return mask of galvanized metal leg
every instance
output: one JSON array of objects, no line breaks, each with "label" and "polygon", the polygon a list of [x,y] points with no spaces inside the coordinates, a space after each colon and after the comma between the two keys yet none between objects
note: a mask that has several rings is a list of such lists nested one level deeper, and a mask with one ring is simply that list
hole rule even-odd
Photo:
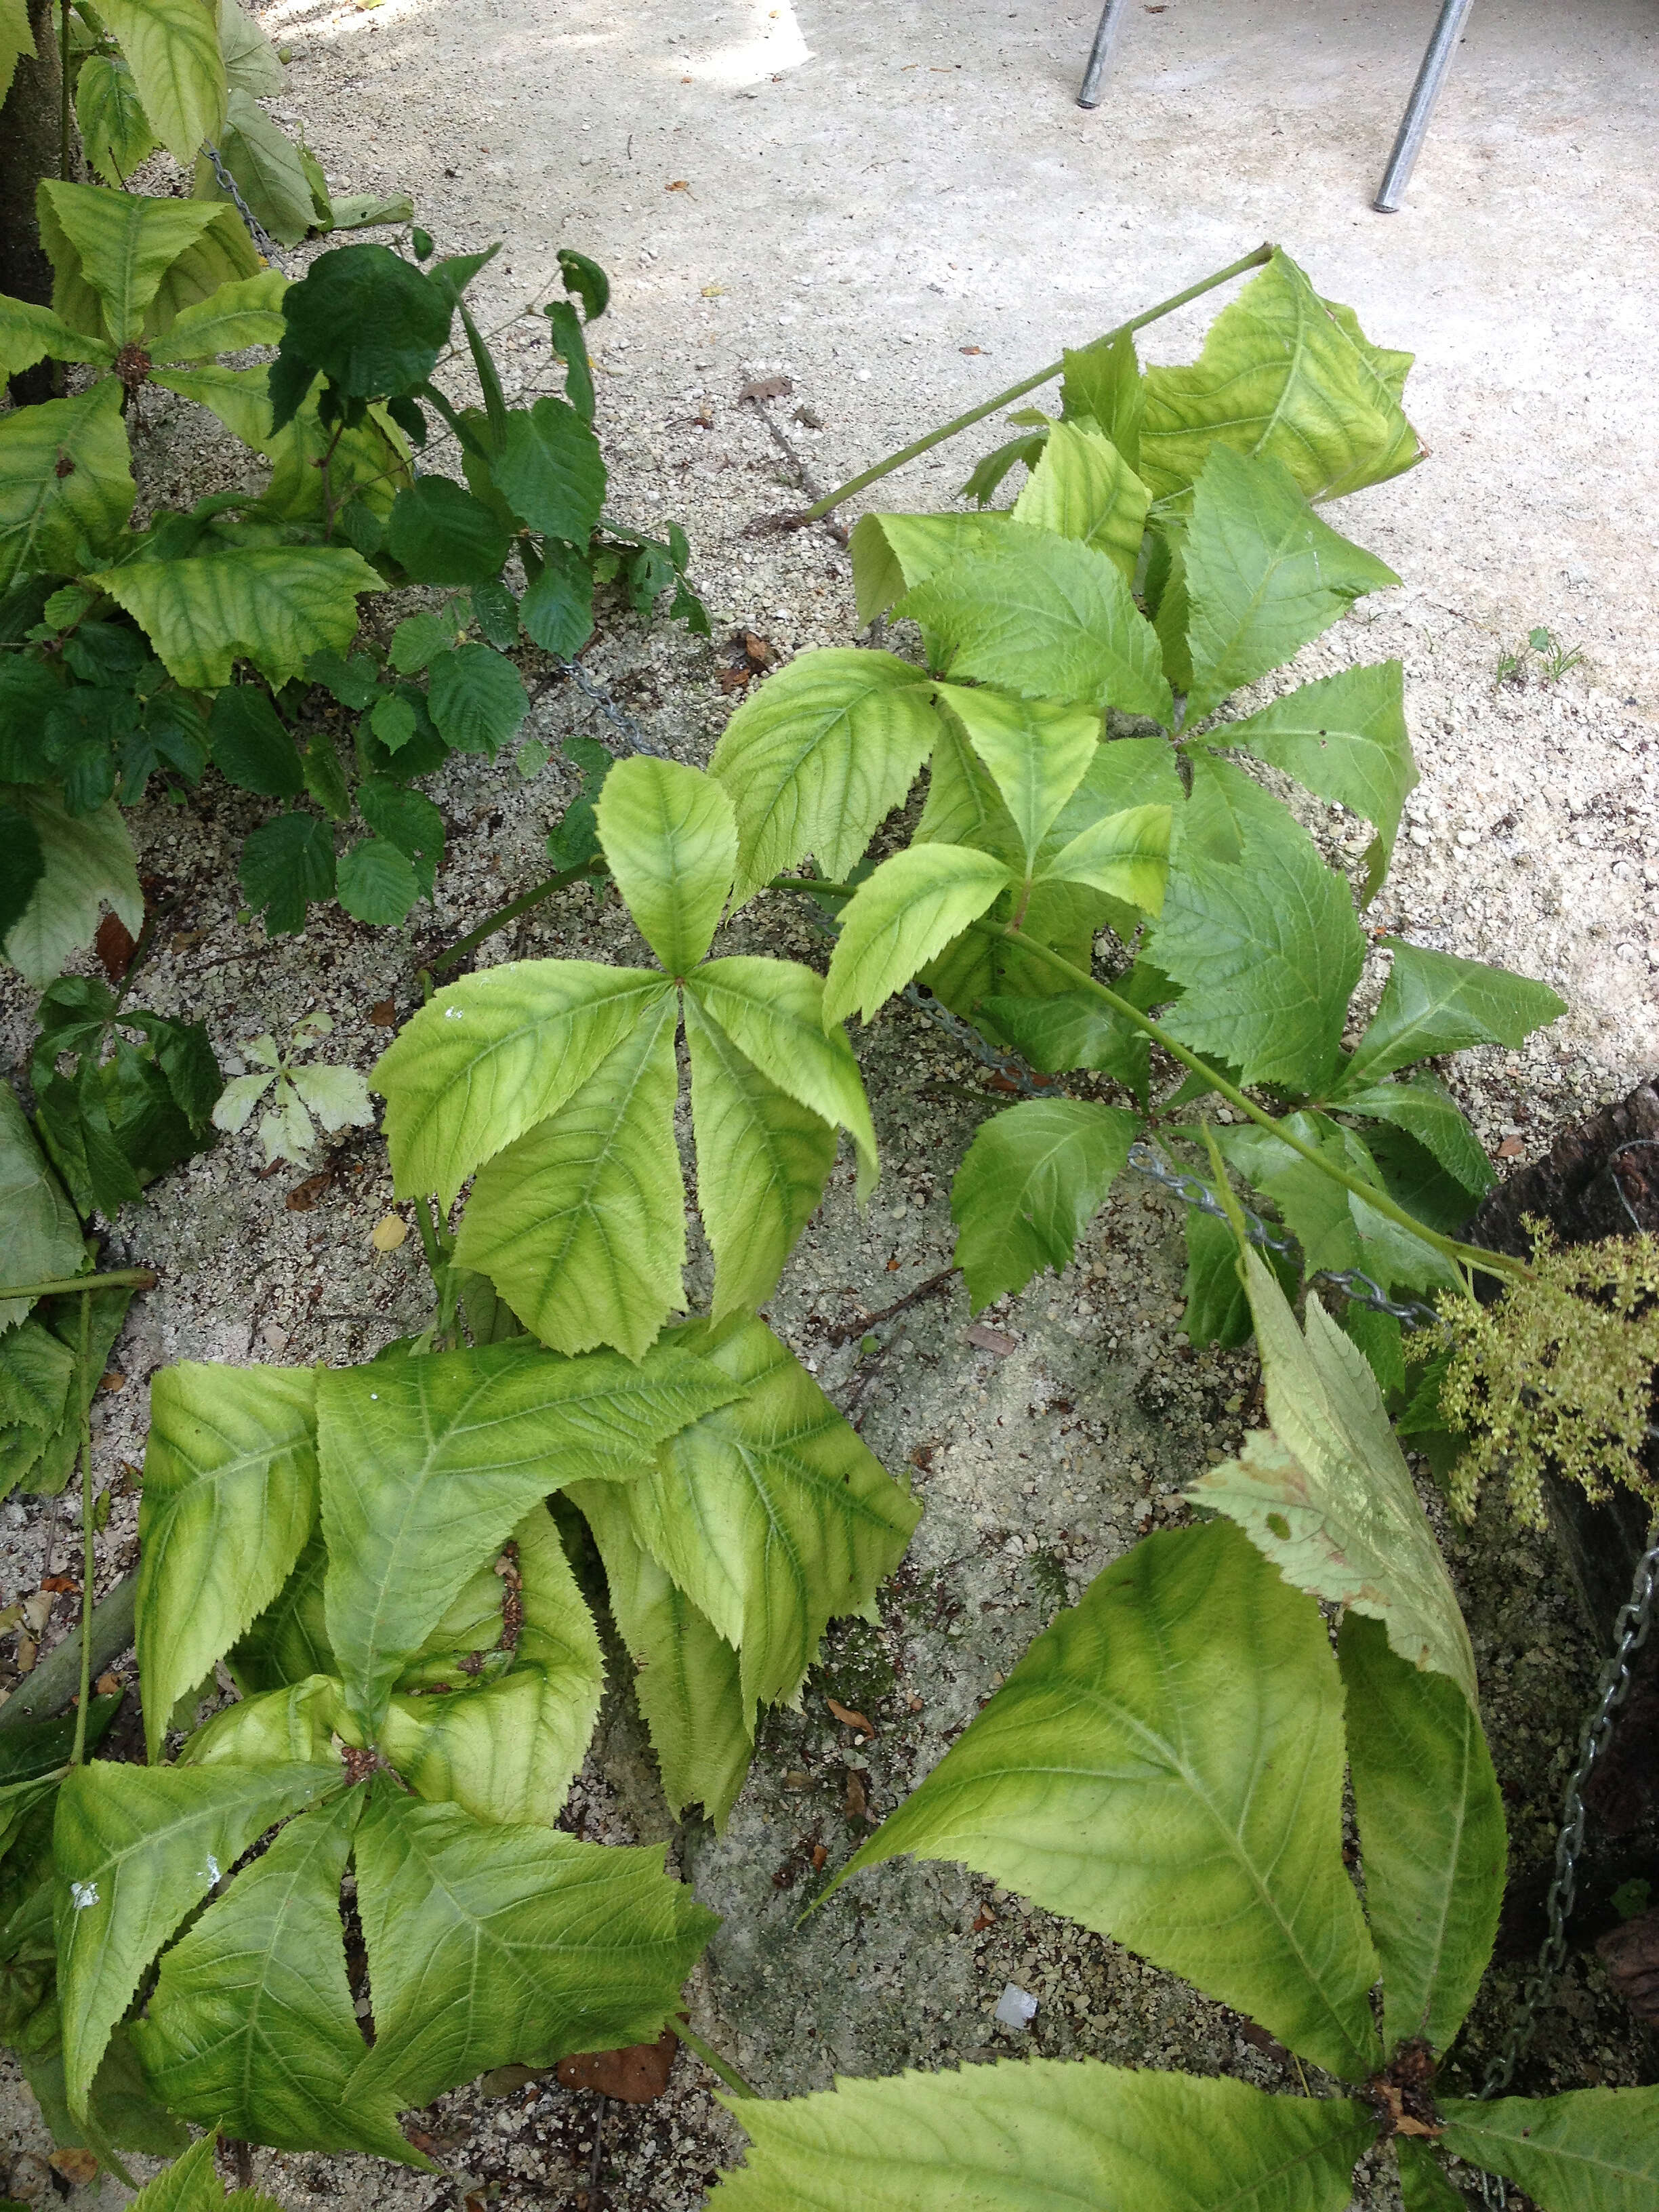
[{"label": "galvanized metal leg", "polygon": [[1402,119],[1385,175],[1373,204],[1377,212],[1397,212],[1406,192],[1437,99],[1474,0],[1443,0],[1439,18],[1426,50]]},{"label": "galvanized metal leg", "polygon": [[1078,106],[1091,110],[1099,106],[1102,84],[1109,70],[1112,53],[1128,0],[1104,0],[1078,100]]}]

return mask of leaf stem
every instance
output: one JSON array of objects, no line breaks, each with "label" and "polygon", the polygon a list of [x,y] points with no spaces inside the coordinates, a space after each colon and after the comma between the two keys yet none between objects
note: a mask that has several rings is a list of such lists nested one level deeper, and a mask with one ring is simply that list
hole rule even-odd
[{"label": "leaf stem", "polygon": [[[1531,1280],[1532,1270],[1511,1256],[1461,1243],[1429,1228],[1375,1186],[1368,1185],[1289,1131],[1283,1122],[1258,1106],[1222,1073],[1190,1050],[1151,1016],[1040,941],[1004,925],[981,920],[968,926],[979,935],[1016,944],[1022,951],[1038,958],[1076,988],[1085,990],[1143,1032],[1237,1109],[1369,1206],[1404,1228],[1460,1268],[1467,1267],[1511,1281]],[[770,879],[766,888],[817,896],[852,897],[857,886],[812,878],[780,877]]]},{"label": "leaf stem", "polygon": [[0,1286],[0,1302],[19,1297],[39,1298],[116,1288],[147,1290],[155,1287],[158,1279],[153,1270],[133,1268],[52,1280],[16,1286]]},{"label": "leaf stem", "polygon": [[90,1375],[90,1297],[83,1293],[81,1298],[80,1346],[77,1367],[78,1388],[82,1401],[81,1461],[82,1464],[82,1565],[79,1692],[70,1765],[83,1764],[91,1685],[92,1644],[90,1625],[95,1572],[92,1445],[90,1414],[93,1380]]},{"label": "leaf stem", "polygon": [[682,2019],[672,2023],[674,2034],[738,2097],[758,2100],[761,2095],[731,2062],[724,2058]]},{"label": "leaf stem", "polygon": [[545,879],[495,912],[459,942],[428,963],[430,972],[435,975],[461,961],[496,932],[570,884],[605,871],[602,860],[595,858]]},{"label": "leaf stem", "polygon": [[[1062,373],[1065,365],[1063,357],[896,452],[836,488],[803,512],[801,521],[818,520],[852,495]],[[1163,318],[1249,270],[1267,264],[1275,248],[1266,242],[1251,253],[1113,328],[1092,343],[1103,347]]]}]

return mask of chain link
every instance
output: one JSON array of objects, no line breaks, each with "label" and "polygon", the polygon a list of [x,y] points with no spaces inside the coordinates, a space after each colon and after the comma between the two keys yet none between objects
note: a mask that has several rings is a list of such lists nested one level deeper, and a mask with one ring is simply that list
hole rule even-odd
[{"label": "chain link", "polygon": [[231,173],[224,163],[217,148],[210,142],[204,142],[203,150],[213,168],[216,181],[232,202],[261,253],[271,266],[284,274],[276,245],[252,211]]}]

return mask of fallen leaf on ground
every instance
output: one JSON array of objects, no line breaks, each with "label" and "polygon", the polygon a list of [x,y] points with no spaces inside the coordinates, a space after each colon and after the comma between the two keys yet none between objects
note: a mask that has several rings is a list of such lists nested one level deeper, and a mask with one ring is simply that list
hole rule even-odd
[{"label": "fallen leaf on ground", "polygon": [[865,1817],[867,1810],[867,1795],[862,1773],[859,1769],[850,1767],[847,1770],[845,1802],[848,1820],[854,1820]]},{"label": "fallen leaf on ground", "polygon": [[969,1325],[965,1333],[967,1341],[975,1348],[989,1352],[1000,1358],[1007,1356],[1018,1348],[1019,1340],[1015,1336],[985,1324],[977,1322]]},{"label": "fallen leaf on ground", "polygon": [[1648,1911],[1600,1937],[1595,1948],[1607,1965],[1608,1984],[1624,1999],[1638,2019],[1659,2025],[1659,1911]]},{"label": "fallen leaf on ground", "polygon": [[770,641],[757,633],[746,629],[741,633],[739,641],[746,659],[754,666],[758,668],[769,665],[773,658],[773,649]]},{"label": "fallen leaf on ground", "polygon": [[306,1179],[290,1188],[286,1194],[285,1204],[287,1210],[301,1212],[313,1210],[328,1188],[332,1178],[332,1170],[325,1170]]},{"label": "fallen leaf on ground", "polygon": [[397,1012],[394,1000],[388,998],[372,1004],[369,1012],[369,1020],[372,1025],[381,1028],[394,1028],[397,1024]]},{"label": "fallen leaf on ground", "polygon": [[617,2101],[643,2105],[663,2094],[667,2087],[678,2039],[672,2029],[665,2029],[656,2041],[602,2052],[572,2055],[558,2062],[556,2079],[566,2088],[593,2090]]},{"label": "fallen leaf on ground", "polygon": [[744,386],[738,394],[738,402],[751,400],[759,402],[791,394],[794,388],[793,379],[781,374],[754,380]]},{"label": "fallen leaf on ground", "polygon": [[717,298],[724,295],[726,288],[717,285],[702,287],[701,295],[706,298]]},{"label": "fallen leaf on ground", "polygon": [[480,2094],[495,2100],[507,2095],[543,2077],[537,2069],[518,2063],[510,2063],[489,2071],[481,2076],[477,2085]]},{"label": "fallen leaf on ground", "polygon": [[665,188],[669,192],[680,191],[690,192],[690,189],[689,180],[679,179],[670,182]]},{"label": "fallen leaf on ground", "polygon": [[981,355],[984,349],[976,345],[965,345],[959,348],[959,351],[965,356],[973,356]]},{"label": "fallen leaf on ground", "polygon": [[77,1595],[80,1586],[78,1583],[65,1575],[52,1575],[42,1578],[40,1588],[43,1590],[62,1595]]},{"label": "fallen leaf on ground", "polygon": [[821,1871],[827,1861],[827,1849],[820,1843],[813,1846],[811,1856],[811,1863],[814,1872]]},{"label": "fallen leaf on ground", "polygon": [[859,1710],[848,1708],[831,1695],[825,1701],[835,1717],[843,1724],[861,1731],[867,1735],[875,1736],[876,1731],[871,1723]]},{"label": "fallen leaf on ground", "polygon": [[1504,1139],[1497,1148],[1497,1157],[1501,1159],[1513,1159],[1520,1157],[1523,1151],[1523,1146],[1520,1137],[1511,1136]]},{"label": "fallen leaf on ground", "polygon": [[97,1678],[94,1686],[97,1695],[103,1696],[117,1694],[124,1686],[119,1677],[112,1672],[106,1672]]},{"label": "fallen leaf on ground", "polygon": [[118,915],[112,912],[105,915],[95,933],[94,943],[100,963],[111,983],[120,983],[125,978],[136,951],[136,940]]},{"label": "fallen leaf on ground", "polygon": [[91,2151],[79,2148],[64,2148],[55,2151],[49,2156],[49,2163],[55,2171],[73,2185],[84,2185],[93,2181],[99,2172],[99,2160]]},{"label": "fallen leaf on ground", "polygon": [[408,1234],[408,1224],[400,1215],[390,1214],[382,1218],[371,1232],[370,1242],[377,1251],[384,1254],[398,1250],[405,1241]]}]

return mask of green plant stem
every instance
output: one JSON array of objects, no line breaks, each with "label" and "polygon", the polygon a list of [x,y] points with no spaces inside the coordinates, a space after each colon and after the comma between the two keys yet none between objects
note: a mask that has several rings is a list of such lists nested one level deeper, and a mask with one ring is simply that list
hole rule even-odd
[{"label": "green plant stem", "polygon": [[761,2094],[750,2084],[735,2066],[719,2054],[683,2020],[672,2022],[672,2029],[677,2037],[738,2097],[758,2100]]},{"label": "green plant stem", "polygon": [[79,1679],[83,1646],[90,1640],[90,1672],[100,1671],[131,1646],[134,1642],[137,1572],[136,1568],[120,1580],[92,1609],[89,1640],[84,1622],[70,1630],[30,1674],[21,1680],[0,1711],[0,1734],[33,1720],[52,1717],[68,1705]]},{"label": "green plant stem", "polygon": [[[1061,374],[1065,365],[1063,357],[891,454],[836,488],[803,512],[802,521],[820,520],[852,495]],[[1249,270],[1267,264],[1275,248],[1266,242],[1251,253],[1112,329],[1091,343],[1102,348],[1166,316]]]},{"label": "green plant stem", "polygon": [[[1087,991],[1146,1034],[1179,1062],[1200,1077],[1231,1105],[1371,1208],[1411,1232],[1461,1269],[1473,1267],[1490,1275],[1516,1281],[1531,1279],[1531,1269],[1510,1256],[1463,1244],[1429,1229],[1382,1191],[1334,1164],[1328,1158],[1290,1132],[1282,1121],[1260,1108],[1228,1079],[1173,1036],[1161,1024],[1037,939],[1001,924],[978,920],[968,926],[979,935],[1015,944],[1022,951],[1037,957],[1075,988]],[[781,877],[771,878],[766,888],[814,896],[853,897],[856,886],[810,878]]]},{"label": "green plant stem", "polygon": [[90,1408],[93,1379],[90,1374],[90,1297],[83,1293],[81,1298],[80,1348],[77,1370],[82,1405],[81,1460],[82,1463],[82,1568],[79,1692],[70,1765],[83,1763],[92,1675],[90,1622],[95,1574],[95,1536],[94,1524],[93,1468]]},{"label": "green plant stem", "polygon": [[18,1286],[0,1286],[0,1302],[19,1297],[38,1299],[53,1296],[78,1294],[91,1291],[118,1288],[147,1291],[155,1287],[158,1279],[153,1270],[133,1268],[52,1280]]},{"label": "green plant stem", "polygon": [[434,975],[459,963],[499,930],[570,884],[605,872],[603,861],[598,857],[544,880],[488,917],[465,938],[429,963],[429,969]]},{"label": "green plant stem", "polygon": [[427,1263],[435,1287],[441,1287],[441,1276],[447,1264],[440,1237],[439,1229],[428,1200],[424,1196],[416,1196],[413,1201],[417,1227]]}]

